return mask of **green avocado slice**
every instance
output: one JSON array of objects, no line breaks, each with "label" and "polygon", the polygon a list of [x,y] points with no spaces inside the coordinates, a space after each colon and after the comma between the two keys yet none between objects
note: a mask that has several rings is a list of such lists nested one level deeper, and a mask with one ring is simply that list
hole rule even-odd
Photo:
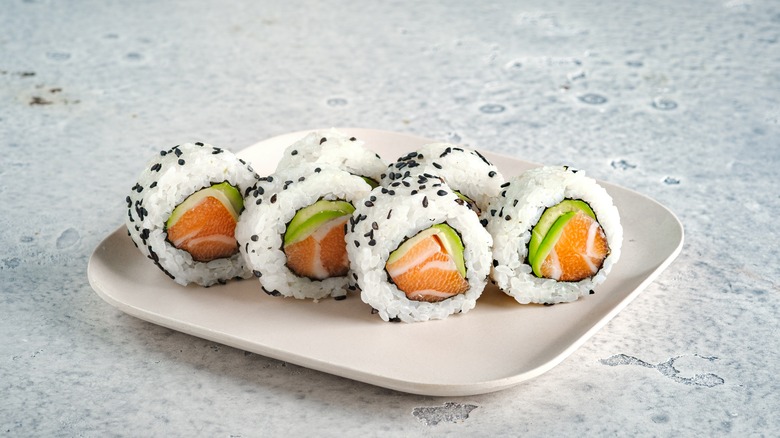
[{"label": "green avocado slice", "polygon": [[373,189],[379,186],[379,183],[375,180],[369,177],[363,176],[360,177]]},{"label": "green avocado slice", "polygon": [[[554,223],[564,214],[570,212],[582,211],[589,216],[595,219],[595,214],[586,202],[579,200],[567,199],[549,208],[544,211],[536,225],[532,228],[531,238],[528,245],[528,262],[533,266],[537,257],[539,247],[550,231]],[[546,253],[543,259],[546,258]]]},{"label": "green avocado slice", "polygon": [[305,239],[314,232],[324,223],[332,219],[343,216],[350,215],[354,212],[355,208],[348,201],[331,201],[322,199],[309,206],[303,208],[298,211],[288,225],[284,237],[284,247]]},{"label": "green avocado slice", "polygon": [[197,205],[207,197],[213,197],[220,201],[231,213],[235,220],[238,220],[239,213],[243,207],[243,198],[238,190],[226,181],[200,190],[194,193],[187,198],[175,208],[166,222],[166,228],[170,228],[188,211]]},{"label": "green avocado slice", "polygon": [[392,264],[404,255],[420,241],[429,237],[434,236],[441,242],[445,250],[452,258],[460,275],[465,278],[466,276],[466,270],[464,258],[464,247],[460,235],[453,228],[446,224],[442,223],[433,226],[408,239],[404,242],[394,251],[388,257],[387,264]]},{"label": "green avocado slice", "polygon": [[544,261],[557,243],[565,227],[568,223],[577,213],[577,211],[569,211],[559,216],[552,225],[538,248],[536,252],[534,261],[531,264],[534,274],[538,277],[542,277],[541,271],[541,267]]}]

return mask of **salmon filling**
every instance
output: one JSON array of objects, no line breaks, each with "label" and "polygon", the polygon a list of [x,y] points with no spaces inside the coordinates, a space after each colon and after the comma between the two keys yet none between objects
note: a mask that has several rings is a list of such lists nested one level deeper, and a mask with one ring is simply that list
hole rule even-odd
[{"label": "salmon filling", "polygon": [[238,252],[238,245],[234,235],[238,216],[228,201],[228,206],[221,200],[213,196],[206,196],[181,215],[176,222],[167,228],[168,239],[173,246],[190,253],[193,259],[200,262],[206,262],[217,259],[229,257]]},{"label": "salmon filling", "polygon": [[[445,225],[451,233],[433,233],[423,234],[434,228],[422,232],[413,238],[406,241],[391,255],[386,266],[387,272],[398,289],[404,292],[408,299],[417,301],[438,302],[465,292],[469,289],[469,285],[465,278],[465,267],[461,272],[451,252],[460,251],[462,256],[463,246],[454,230]],[[448,234],[450,238],[458,238],[457,245],[447,245]]]},{"label": "salmon filling", "polygon": [[321,280],[331,277],[346,276],[349,270],[349,264],[344,237],[346,224],[349,216],[341,216],[330,220],[322,224],[306,238],[284,246],[284,251],[287,258],[287,267],[296,274],[314,280]]},{"label": "salmon filling", "polygon": [[609,251],[605,234],[602,228],[596,220],[580,210],[567,221],[552,249],[541,264],[541,273],[543,277],[554,279],[558,281],[579,281],[592,276],[600,270]]}]

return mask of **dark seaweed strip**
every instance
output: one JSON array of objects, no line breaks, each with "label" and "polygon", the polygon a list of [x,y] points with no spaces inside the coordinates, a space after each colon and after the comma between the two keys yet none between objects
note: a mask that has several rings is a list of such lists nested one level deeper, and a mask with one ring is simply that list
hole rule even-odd
[{"label": "dark seaweed strip", "polygon": [[386,219],[389,220],[391,216],[392,210],[391,208],[388,212]]}]

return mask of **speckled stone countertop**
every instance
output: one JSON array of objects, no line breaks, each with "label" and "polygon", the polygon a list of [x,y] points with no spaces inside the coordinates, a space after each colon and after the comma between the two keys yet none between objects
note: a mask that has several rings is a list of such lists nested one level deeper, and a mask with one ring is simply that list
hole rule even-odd
[{"label": "speckled stone countertop", "polygon": [[[780,4],[762,0],[630,2],[615,1],[383,2],[369,6],[347,1],[138,2],[5,0],[0,15],[0,275],[0,436],[247,436],[296,435],[338,436],[411,435],[761,436],[778,434],[780,344],[776,332],[780,302],[780,237],[774,216],[780,215]],[[507,390],[479,396],[440,398],[405,394],[314,371],[176,332],[126,315],[100,299],[87,282],[86,263],[100,241],[124,222],[124,197],[151,153],[187,141],[203,141],[236,151],[264,139],[287,132],[330,126],[351,126],[407,132],[548,164],[570,164],[597,178],[638,191],[669,207],[683,222],[687,239],[679,258],[603,329],[553,370]]]}]

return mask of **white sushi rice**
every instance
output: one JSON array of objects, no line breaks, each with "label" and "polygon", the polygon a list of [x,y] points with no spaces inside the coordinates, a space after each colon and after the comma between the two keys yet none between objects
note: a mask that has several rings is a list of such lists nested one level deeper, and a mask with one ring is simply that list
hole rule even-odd
[{"label": "white sushi rice", "polygon": [[245,200],[245,210],[242,214],[236,229],[236,235],[241,252],[266,293],[301,299],[317,299],[329,296],[345,296],[349,277],[333,277],[322,280],[313,280],[297,275],[286,266],[287,259],[283,250],[283,239],[287,226],[298,210],[313,204],[320,199],[350,201],[354,206],[371,190],[370,186],[360,177],[334,167],[319,163],[303,163],[297,166],[285,169],[258,182],[257,186],[250,190]]},{"label": "white sushi rice", "polygon": [[391,164],[382,176],[381,184],[386,186],[402,176],[428,173],[440,176],[452,189],[456,190],[476,203],[480,210],[485,210],[490,200],[500,193],[504,178],[497,167],[476,150],[448,143],[431,143],[398,159],[395,163]]},{"label": "white sushi rice", "polygon": [[250,166],[229,151],[201,143],[186,143],[162,152],[150,160],[126,199],[128,210],[126,224],[130,236],[140,251],[177,283],[183,285],[191,283],[207,286],[239,277],[248,278],[251,274],[239,253],[229,257],[206,262],[195,261],[188,252],[174,247],[167,239],[165,224],[175,207],[197,191],[225,181],[237,188],[242,194],[257,181],[258,177]]},{"label": "white sushi rice", "polygon": [[[490,269],[492,239],[480,223],[477,215],[439,178],[429,175],[423,179],[417,176],[394,182],[387,187],[377,187],[358,205],[348,226],[346,238],[348,253],[353,273],[352,279],[361,290],[361,299],[375,309],[384,321],[397,320],[409,322],[443,319],[452,314],[471,310],[484,289]],[[436,303],[409,300],[390,280],[385,267],[389,254],[406,240],[438,223],[446,223],[459,233],[465,248],[464,257],[469,288],[466,292]]]},{"label": "white sushi rice", "polygon": [[287,147],[275,171],[279,172],[306,162],[332,165],[354,175],[368,177],[378,182],[387,165],[379,155],[367,149],[364,142],[354,137],[349,137],[335,129],[311,132],[300,140]]},{"label": "white sushi rice", "polygon": [[[542,167],[527,171],[504,185],[501,195],[495,199],[483,213],[483,218],[488,220],[487,229],[495,239],[493,250],[494,265],[491,275],[498,287],[522,304],[533,303],[553,303],[570,302],[590,293],[599,284],[603,282],[614,265],[620,257],[623,237],[623,232],[618,211],[605,189],[581,171],[575,171],[562,167]],[[532,228],[539,220],[545,209],[559,203],[565,199],[579,199],[589,204],[606,235],[609,252],[600,270],[593,276],[577,282],[564,282],[535,276],[526,260]]]}]

